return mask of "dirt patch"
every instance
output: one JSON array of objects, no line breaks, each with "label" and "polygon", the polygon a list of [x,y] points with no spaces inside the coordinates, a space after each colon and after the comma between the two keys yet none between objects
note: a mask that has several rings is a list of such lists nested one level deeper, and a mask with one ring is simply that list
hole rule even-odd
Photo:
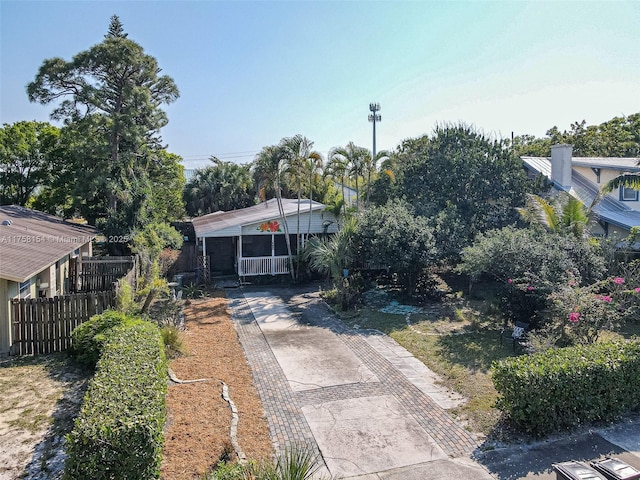
[{"label": "dirt patch", "polygon": [[205,382],[169,386],[167,398],[168,420],[166,429],[162,478],[166,480],[200,478],[228,453],[230,446],[231,411],[228,404],[222,399],[222,381],[228,385],[229,393],[239,412],[238,436],[239,444],[249,459],[268,459],[273,452],[263,408],[253,384],[252,375],[232,324],[223,292],[211,298],[196,300],[185,308],[186,330],[184,334],[187,356],[170,361],[170,365],[178,378],[184,380],[204,378],[212,379]]},{"label": "dirt patch", "polygon": [[0,480],[11,480],[20,478],[49,480],[61,478],[64,462],[64,435],[72,429],[73,421],[79,409],[89,374],[79,368],[63,353],[45,356],[11,359],[0,362],[0,441]]}]

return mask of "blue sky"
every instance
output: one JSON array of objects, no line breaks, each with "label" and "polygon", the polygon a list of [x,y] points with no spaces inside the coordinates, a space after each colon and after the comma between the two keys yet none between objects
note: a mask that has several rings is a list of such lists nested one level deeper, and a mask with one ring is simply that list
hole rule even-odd
[{"label": "blue sky", "polygon": [[303,134],[315,142],[315,148],[326,155],[330,148],[351,142],[371,148],[373,126],[367,121],[369,102],[380,102],[382,121],[377,128],[377,149],[394,149],[403,139],[431,133],[437,123],[464,121],[498,137],[529,133],[540,137],[555,124],[563,131],[578,119],[594,124],[640,111],[640,1],[577,2],[399,1],[257,1],[0,1],[0,123],[10,123],[21,120],[47,120],[53,106],[29,103],[25,90],[45,58],[60,57],[67,59],[104,39],[111,14],[118,14],[131,38],[157,59],[162,70],[175,79],[182,96],[166,109],[170,124],[161,131],[169,150],[182,156],[186,167],[205,166],[210,155],[244,164],[264,146],[277,143],[282,137]]}]

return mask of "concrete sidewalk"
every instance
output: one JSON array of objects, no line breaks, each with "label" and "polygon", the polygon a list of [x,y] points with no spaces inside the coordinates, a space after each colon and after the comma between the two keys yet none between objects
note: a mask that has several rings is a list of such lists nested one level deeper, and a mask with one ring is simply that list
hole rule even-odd
[{"label": "concrete sidewalk", "polygon": [[387,336],[371,332],[354,331],[345,327],[320,299],[318,294],[282,288],[269,291],[246,287],[227,291],[233,320],[253,373],[256,386],[264,406],[275,448],[279,453],[293,446],[305,446],[315,451],[324,461],[323,472],[327,477],[365,480],[380,479],[468,480],[477,479],[556,479],[550,464],[570,460],[595,460],[609,454],[615,456],[640,469],[640,421],[551,441],[527,445],[510,445],[488,450],[452,419],[445,410],[459,404],[463,399],[437,385],[437,377],[412,355]]}]

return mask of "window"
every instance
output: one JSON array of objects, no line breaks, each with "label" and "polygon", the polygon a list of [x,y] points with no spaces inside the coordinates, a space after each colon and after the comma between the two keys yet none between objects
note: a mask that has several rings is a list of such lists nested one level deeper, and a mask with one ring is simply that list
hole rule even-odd
[{"label": "window", "polygon": [[621,188],[620,186],[620,201],[638,201],[638,190],[633,189],[622,186]]},{"label": "window", "polygon": [[31,279],[29,279],[24,282],[19,283],[19,298],[30,298],[31,294]]}]

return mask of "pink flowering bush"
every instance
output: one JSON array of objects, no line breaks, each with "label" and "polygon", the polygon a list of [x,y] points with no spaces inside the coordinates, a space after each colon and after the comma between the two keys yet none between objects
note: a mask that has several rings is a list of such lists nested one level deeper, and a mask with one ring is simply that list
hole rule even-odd
[{"label": "pink flowering bush", "polygon": [[549,297],[552,305],[551,313],[553,330],[556,338],[564,344],[590,344],[596,342],[602,330],[617,330],[626,319],[635,314],[640,304],[640,287],[634,288],[625,288],[626,284],[624,277],[613,277],[588,286],[578,287],[576,283],[571,281],[565,286],[551,293]]}]

